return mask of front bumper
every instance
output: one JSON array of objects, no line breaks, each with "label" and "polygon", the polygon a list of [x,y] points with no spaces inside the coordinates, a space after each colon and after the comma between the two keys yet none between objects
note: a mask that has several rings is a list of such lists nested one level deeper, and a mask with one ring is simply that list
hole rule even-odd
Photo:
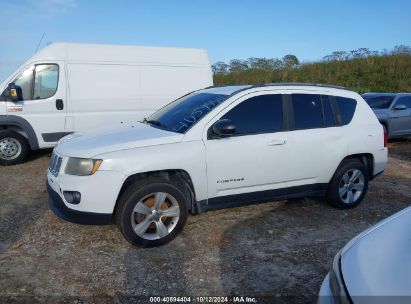
[{"label": "front bumper", "polygon": [[111,224],[113,218],[112,214],[102,213],[97,213],[80,211],[71,209],[67,207],[58,193],[49,185],[49,182],[47,178],[46,185],[49,196],[48,204],[50,209],[60,218],[74,223],[92,225],[100,225]]}]

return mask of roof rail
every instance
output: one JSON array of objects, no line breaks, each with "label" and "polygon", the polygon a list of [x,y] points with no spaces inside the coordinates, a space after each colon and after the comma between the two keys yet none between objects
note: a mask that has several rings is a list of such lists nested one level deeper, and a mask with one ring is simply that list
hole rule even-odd
[{"label": "roof rail", "polygon": [[308,83],[292,82],[289,82],[285,83],[270,83],[259,85],[255,85],[254,87],[274,86],[313,86],[320,87],[331,88],[347,90],[352,91],[352,89],[341,86],[335,85],[326,84],[314,83]]},{"label": "roof rail", "polygon": [[253,85],[244,84],[232,85],[221,85],[215,86],[215,85],[204,88],[207,89],[220,87],[239,86],[249,86],[234,92],[237,93],[244,90],[255,88],[270,86],[311,86],[327,88],[332,88],[346,90],[350,91],[354,91],[354,90],[342,86],[326,84],[314,83],[309,83],[291,82],[288,82],[284,83],[269,83]]}]

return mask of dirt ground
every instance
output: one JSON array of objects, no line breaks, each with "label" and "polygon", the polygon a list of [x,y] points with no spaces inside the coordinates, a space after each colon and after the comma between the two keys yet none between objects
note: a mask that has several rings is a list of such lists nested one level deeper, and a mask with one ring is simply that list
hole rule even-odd
[{"label": "dirt ground", "polygon": [[134,248],[125,241],[115,226],[82,226],[60,220],[47,208],[47,194],[45,188],[45,176],[51,152],[36,153],[27,163],[10,167],[0,167],[0,299],[31,303],[39,301],[78,303],[111,302],[122,303],[142,300],[138,296],[225,296],[236,295],[261,297],[274,295],[279,302],[314,302],[322,281],[328,270],[335,254],[347,241],[366,228],[411,204],[411,140],[402,140],[389,143],[389,162],[385,173],[370,183],[369,191],[364,201],[356,208],[345,211],[334,209],[321,200],[305,198],[216,211],[190,217],[182,234],[166,246],[149,249]]}]

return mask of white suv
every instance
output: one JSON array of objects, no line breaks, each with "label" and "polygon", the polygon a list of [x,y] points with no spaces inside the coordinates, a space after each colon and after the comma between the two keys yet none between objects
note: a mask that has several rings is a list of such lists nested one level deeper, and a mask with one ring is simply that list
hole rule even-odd
[{"label": "white suv", "polygon": [[387,160],[386,137],[382,126],[368,105],[357,93],[343,88],[320,85],[294,84],[271,84],[260,86],[239,86],[213,87],[193,92],[171,103],[140,123],[122,125],[116,128],[80,134],[76,133],[63,138],[54,149],[47,179],[50,208],[63,219],[84,224],[107,224],[115,222],[126,239],[133,244],[144,246],[156,246],[170,241],[182,230],[189,212],[196,213],[215,209],[304,196],[325,196],[330,203],[339,208],[351,208],[360,203],[366,194],[368,181],[384,170]]}]

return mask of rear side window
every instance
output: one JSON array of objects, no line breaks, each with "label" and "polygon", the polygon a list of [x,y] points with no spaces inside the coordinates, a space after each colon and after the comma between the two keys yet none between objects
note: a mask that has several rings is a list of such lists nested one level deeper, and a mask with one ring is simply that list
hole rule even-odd
[{"label": "rear side window", "polygon": [[292,98],[293,111],[294,115],[294,129],[305,129],[320,128],[324,126],[322,110],[321,96],[313,94],[291,94]]},{"label": "rear side window", "polygon": [[270,133],[280,131],[282,128],[282,96],[278,94],[273,95],[264,95],[253,97],[242,102],[224,115],[221,119],[228,119],[234,122],[236,129],[236,135],[242,135],[264,133]]},{"label": "rear side window", "polygon": [[335,99],[336,103],[338,107],[341,121],[341,125],[345,125],[351,122],[352,119],[354,114],[357,102],[354,99],[336,96]]},{"label": "rear side window", "polygon": [[322,96],[323,111],[324,117],[324,123],[326,127],[332,127],[336,125],[335,119],[331,102],[330,101],[329,97],[324,95],[325,96]]}]

